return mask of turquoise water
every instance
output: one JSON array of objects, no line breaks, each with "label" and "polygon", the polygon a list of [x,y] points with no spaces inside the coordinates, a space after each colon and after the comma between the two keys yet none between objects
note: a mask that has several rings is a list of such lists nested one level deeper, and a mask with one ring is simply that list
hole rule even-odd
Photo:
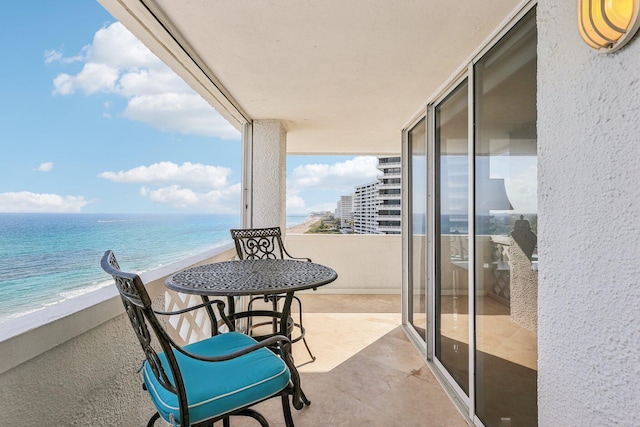
[{"label": "turquoise water", "polygon": [[[0,214],[0,321],[34,311],[112,283],[100,267],[100,260],[105,250],[112,248],[125,270],[138,272],[146,271],[231,242],[228,229],[240,226],[240,216],[209,215],[79,214],[5,214]],[[306,217],[287,217],[287,227],[305,221]]]}]

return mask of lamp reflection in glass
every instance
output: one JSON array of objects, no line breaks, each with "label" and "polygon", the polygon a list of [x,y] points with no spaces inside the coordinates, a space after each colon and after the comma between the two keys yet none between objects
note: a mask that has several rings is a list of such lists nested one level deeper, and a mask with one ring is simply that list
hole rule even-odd
[{"label": "lamp reflection in glass", "polygon": [[505,180],[502,178],[490,178],[488,184],[488,192],[486,202],[487,205],[490,210],[513,210],[513,207],[507,195],[505,184]]},{"label": "lamp reflection in glass", "polygon": [[505,180],[502,178],[491,178],[486,180],[476,182],[477,191],[480,196],[477,198],[476,213],[478,220],[476,224],[478,234],[485,234],[489,235],[496,234],[506,234],[506,230],[498,230],[496,221],[491,211],[506,211],[514,209],[509,199],[506,191]]},{"label": "lamp reflection in glass", "polygon": [[578,25],[581,36],[588,45],[600,52],[610,52],[620,48],[633,37],[638,28],[638,12],[640,0],[578,0]]}]

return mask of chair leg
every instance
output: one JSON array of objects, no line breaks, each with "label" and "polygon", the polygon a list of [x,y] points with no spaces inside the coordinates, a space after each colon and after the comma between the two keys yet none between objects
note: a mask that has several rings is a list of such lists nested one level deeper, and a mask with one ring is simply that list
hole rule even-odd
[{"label": "chair leg", "polygon": [[[246,330],[247,335],[252,336],[253,323],[253,319],[250,315],[247,319],[247,332]],[[252,310],[253,303],[256,298],[251,298],[248,303],[247,308],[247,309],[250,313]]]},{"label": "chair leg", "polygon": [[289,394],[284,392],[281,396],[283,411],[286,427],[295,427],[294,424],[292,416],[291,411],[289,400]]},{"label": "chair leg", "polygon": [[316,358],[317,357],[313,355],[307,343],[306,338],[303,338],[303,342],[311,358],[312,359],[295,366],[298,367],[298,368],[311,363],[315,362]]},{"label": "chair leg", "polygon": [[[278,312],[278,306],[279,296],[275,295],[268,298],[271,299],[272,305],[272,309],[274,312]],[[272,325],[272,331],[274,334],[278,333],[279,326],[276,318],[273,318]]]},{"label": "chair leg", "polygon": [[[299,365],[296,366],[299,367],[315,362],[316,358],[312,353],[308,344],[305,337],[303,336],[302,340],[311,358],[312,359]],[[299,307],[299,325],[302,332],[303,333],[305,332],[304,331],[302,319],[302,304],[300,299],[296,296],[292,298],[296,299]]]},{"label": "chair leg", "polygon": [[160,416],[158,412],[157,411],[150,419],[148,423],[147,422],[147,427],[151,427],[156,423],[154,422],[160,418]]},{"label": "chair leg", "polygon": [[302,389],[301,391],[301,397],[303,402],[306,406],[310,406],[311,405],[311,401],[306,397],[306,395]]},{"label": "chair leg", "polygon": [[230,427],[230,418],[231,417],[227,416],[223,418],[223,427]]}]

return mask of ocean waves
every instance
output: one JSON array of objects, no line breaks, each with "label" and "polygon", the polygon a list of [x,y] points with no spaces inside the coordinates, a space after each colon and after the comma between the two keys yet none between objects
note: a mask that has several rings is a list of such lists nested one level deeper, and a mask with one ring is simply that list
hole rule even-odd
[{"label": "ocean waves", "polygon": [[0,321],[21,316],[87,293],[112,283],[99,266],[100,259],[105,250],[110,249],[117,253],[124,267],[131,271],[142,272],[209,250],[230,241],[229,228],[239,227],[239,217],[215,215],[52,214],[0,214]]}]

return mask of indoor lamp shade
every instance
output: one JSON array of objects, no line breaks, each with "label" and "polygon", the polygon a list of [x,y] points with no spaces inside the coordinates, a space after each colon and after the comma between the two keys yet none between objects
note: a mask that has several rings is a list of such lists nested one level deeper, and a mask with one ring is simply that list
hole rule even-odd
[{"label": "indoor lamp shade", "polygon": [[638,7],[640,0],[578,0],[578,27],[583,40],[591,47],[602,52],[610,52],[623,46],[634,34],[638,28]]}]

